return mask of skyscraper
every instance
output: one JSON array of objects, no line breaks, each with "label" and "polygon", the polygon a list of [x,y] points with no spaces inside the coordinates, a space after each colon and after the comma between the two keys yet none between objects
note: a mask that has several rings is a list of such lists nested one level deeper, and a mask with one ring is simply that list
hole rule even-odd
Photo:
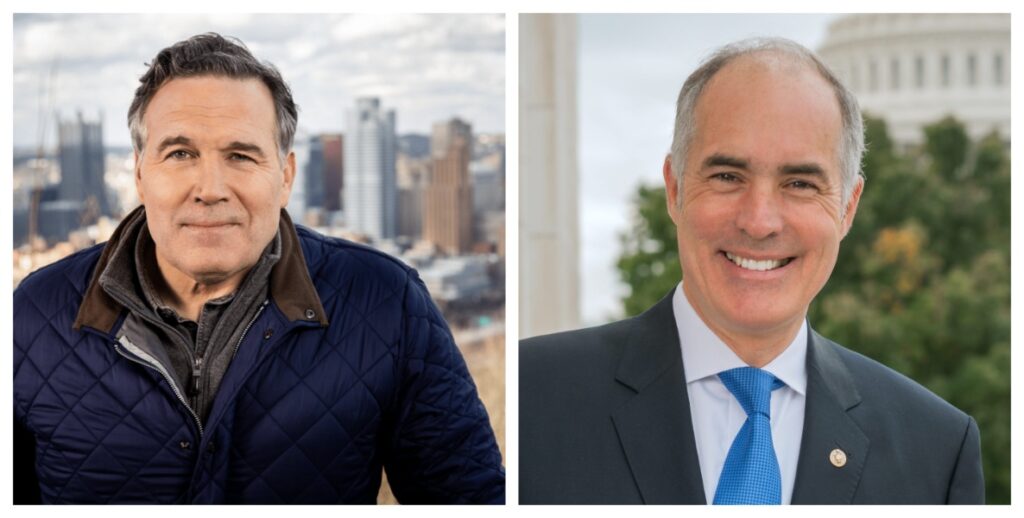
[{"label": "skyscraper", "polygon": [[304,185],[305,205],[308,208],[318,208],[322,209],[324,205],[323,178],[324,163],[323,162],[323,146],[319,136],[316,135],[309,138],[309,155],[304,170],[305,173],[303,181]]},{"label": "skyscraper", "polygon": [[298,129],[294,137],[292,151],[295,155],[296,170],[287,206],[287,210],[294,222],[305,224],[307,186],[306,181],[310,150],[310,138],[303,130]]},{"label": "skyscraper", "polygon": [[308,207],[318,207],[329,212],[337,211],[342,209],[342,198],[344,161],[343,138],[341,134],[326,133],[313,136],[310,140],[310,155],[306,170],[306,199]]},{"label": "skyscraper", "polygon": [[[429,139],[428,137],[425,156],[414,156],[402,151],[398,153],[396,164],[396,178],[398,198],[398,207],[397,234],[401,237],[406,237],[412,240],[419,240],[422,236],[423,207],[422,205],[423,195],[430,176]],[[403,141],[404,136],[399,138],[399,142]]]},{"label": "skyscraper", "polygon": [[472,190],[469,180],[469,164],[472,154],[473,143],[471,126],[460,119],[455,118],[448,121],[434,124],[431,142],[432,174],[424,196],[423,238],[434,243],[439,249],[451,255],[461,255],[469,252],[472,244]]},{"label": "skyscraper", "polygon": [[396,153],[395,114],[393,110],[382,111],[378,98],[361,98],[356,100],[356,110],[349,114],[347,133],[344,143],[344,198],[343,202],[347,226],[356,232],[362,233],[376,240],[393,238],[396,234],[397,218],[395,165]]},{"label": "skyscraper", "polygon": [[68,202],[82,202],[83,217],[86,211],[90,213],[89,219],[102,215],[113,216],[113,210],[107,196],[107,189],[104,178],[105,166],[105,154],[103,142],[102,120],[85,121],[80,111],[75,119],[58,121],[59,162],[61,174],[61,181],[59,189],[59,199]]}]

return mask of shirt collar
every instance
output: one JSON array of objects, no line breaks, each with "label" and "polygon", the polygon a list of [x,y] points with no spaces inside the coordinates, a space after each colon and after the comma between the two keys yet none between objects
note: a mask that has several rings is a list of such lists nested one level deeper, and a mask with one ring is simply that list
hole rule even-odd
[{"label": "shirt collar", "polygon": [[[681,281],[673,295],[672,304],[680,341],[687,384],[733,368],[747,366],[705,323],[692,307],[684,293]],[[807,380],[806,363],[807,341],[807,324],[805,320],[794,339],[786,349],[763,368],[781,380],[789,387],[805,396]]]}]

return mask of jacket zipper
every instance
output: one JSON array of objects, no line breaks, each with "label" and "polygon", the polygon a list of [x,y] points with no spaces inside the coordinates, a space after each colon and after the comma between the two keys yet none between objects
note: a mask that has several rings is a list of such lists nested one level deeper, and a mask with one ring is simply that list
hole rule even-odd
[{"label": "jacket zipper", "polygon": [[200,390],[200,377],[203,361],[203,357],[198,355],[194,357],[192,373],[192,385],[191,389],[192,403],[198,405],[199,394]]},{"label": "jacket zipper", "polygon": [[259,317],[264,309],[267,305],[270,299],[265,299],[262,304],[252,319],[248,324],[241,335],[238,341],[235,345],[232,352],[231,359],[233,360],[236,354],[248,332],[255,322]]},{"label": "jacket zipper", "polygon": [[115,350],[122,356],[131,361],[152,368],[160,373],[171,388],[177,398],[188,411],[193,418],[198,428],[200,437],[201,438],[204,432],[202,424],[196,413],[184,398],[176,384],[170,375],[159,362],[133,344],[123,335],[114,345]]},{"label": "jacket zipper", "polygon": [[[193,361],[191,392],[196,399],[195,403],[198,403],[202,378],[201,378],[203,363],[203,356],[195,356]],[[269,301],[267,298],[261,305],[257,312],[243,331],[240,338],[233,348],[231,359],[233,359],[249,330],[258,318]]]}]

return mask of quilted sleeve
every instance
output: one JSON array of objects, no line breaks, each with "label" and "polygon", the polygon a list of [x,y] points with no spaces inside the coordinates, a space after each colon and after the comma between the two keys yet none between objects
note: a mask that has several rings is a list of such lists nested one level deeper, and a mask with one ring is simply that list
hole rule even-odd
[{"label": "quilted sleeve", "polygon": [[[44,371],[38,364],[54,364],[52,357],[60,355],[51,348],[37,348],[31,352],[32,345],[39,340],[41,335],[46,335],[45,323],[53,320],[53,314],[46,314],[31,296],[31,292],[52,294],[56,292],[49,280],[53,276],[36,272],[25,279],[13,295],[13,480],[14,504],[41,504],[41,495],[36,466],[36,436],[29,421],[30,404],[35,400],[46,385]],[[35,353],[35,358],[30,358],[31,353]]]},{"label": "quilted sleeve", "polygon": [[34,435],[15,419],[13,438],[14,442],[13,461],[13,501],[14,505],[35,504],[41,503],[41,495],[35,466],[36,456],[36,443]]},{"label": "quilted sleeve", "polygon": [[[33,400],[43,384],[39,371],[32,366],[30,361],[26,364],[28,348],[33,340],[29,339],[40,334],[37,323],[45,319],[31,300],[24,287],[14,290],[13,299],[14,319],[13,332],[13,371],[14,376],[13,415],[13,504],[20,505],[41,503],[41,496],[36,467],[36,436],[27,424],[27,414],[29,402]],[[22,286],[31,285],[38,282],[42,276],[34,275],[23,281]]]},{"label": "quilted sleeve", "polygon": [[501,463],[501,457],[489,419],[461,355],[444,320],[415,272],[411,272],[404,299],[403,351],[400,355],[401,383],[392,447],[384,462],[389,482],[398,500],[403,503],[475,503],[504,504],[505,488],[505,473]]}]

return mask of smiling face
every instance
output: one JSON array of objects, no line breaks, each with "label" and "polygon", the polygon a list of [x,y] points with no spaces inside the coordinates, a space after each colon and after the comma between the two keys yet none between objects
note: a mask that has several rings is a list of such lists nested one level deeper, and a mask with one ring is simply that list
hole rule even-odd
[{"label": "smiling face", "polygon": [[676,224],[685,295],[707,325],[730,345],[750,338],[791,340],[804,319],[809,304],[826,282],[835,264],[840,241],[851,225],[863,184],[859,183],[844,208],[838,152],[842,126],[838,103],[831,87],[813,69],[771,56],[743,56],[728,64],[709,81],[695,108],[696,130],[686,158],[680,193],[667,159],[664,170],[670,216]]},{"label": "smiling face", "polygon": [[144,150],[136,159],[136,185],[139,197],[146,209],[148,227],[156,246],[157,259],[161,272],[172,286],[192,280],[201,284],[215,284],[239,278],[254,265],[277,231],[281,209],[287,202],[295,172],[293,153],[281,163],[275,138],[276,118],[271,93],[260,80],[202,76],[173,79],[161,86],[148,105],[143,120],[146,138]]}]

